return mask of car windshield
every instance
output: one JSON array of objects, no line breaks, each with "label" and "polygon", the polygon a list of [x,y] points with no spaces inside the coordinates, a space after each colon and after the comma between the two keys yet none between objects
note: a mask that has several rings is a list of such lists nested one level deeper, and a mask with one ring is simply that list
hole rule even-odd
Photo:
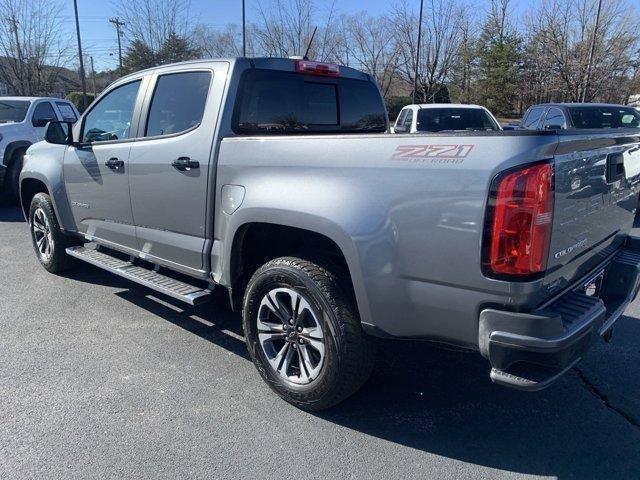
[{"label": "car windshield", "polygon": [[605,106],[581,106],[579,107],[569,107],[568,110],[571,117],[574,128],[581,129],[600,129],[623,128],[640,128],[640,113],[634,109],[629,107]]},{"label": "car windshield", "polygon": [[0,99],[0,123],[11,123],[23,121],[25,117],[30,104],[28,101],[22,101],[6,100]]},{"label": "car windshield", "polygon": [[490,115],[484,109],[478,108],[422,108],[418,110],[417,123],[417,130],[425,132],[458,131],[476,131],[499,130],[499,127]]}]

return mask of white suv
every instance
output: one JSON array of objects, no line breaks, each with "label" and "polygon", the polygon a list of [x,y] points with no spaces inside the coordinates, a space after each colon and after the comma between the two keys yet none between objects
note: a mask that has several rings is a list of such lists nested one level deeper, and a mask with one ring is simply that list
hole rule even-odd
[{"label": "white suv", "polygon": [[43,140],[47,123],[52,120],[60,120],[74,122],[78,119],[79,114],[75,107],[70,101],[57,98],[35,97],[0,97],[0,193],[5,200],[14,201],[18,199],[18,181],[23,161],[23,157],[28,147],[34,143]]}]

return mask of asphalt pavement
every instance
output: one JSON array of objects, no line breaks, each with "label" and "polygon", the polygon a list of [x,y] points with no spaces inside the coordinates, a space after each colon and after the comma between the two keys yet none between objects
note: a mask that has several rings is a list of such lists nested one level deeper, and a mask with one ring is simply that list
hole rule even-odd
[{"label": "asphalt pavement", "polygon": [[331,410],[317,414],[303,412],[278,399],[263,382],[246,355],[239,315],[230,312],[222,288],[215,303],[194,309],[88,265],[62,276],[51,275],[39,266],[29,240],[28,229],[16,208],[0,208],[0,479],[211,479],[412,478],[477,479],[481,478],[640,479],[640,303],[636,301],[617,324],[612,344],[600,343],[580,365],[547,391],[531,394],[506,389],[490,383],[488,363],[477,354],[439,349],[422,342],[381,342],[377,365],[372,378],[358,394]]}]

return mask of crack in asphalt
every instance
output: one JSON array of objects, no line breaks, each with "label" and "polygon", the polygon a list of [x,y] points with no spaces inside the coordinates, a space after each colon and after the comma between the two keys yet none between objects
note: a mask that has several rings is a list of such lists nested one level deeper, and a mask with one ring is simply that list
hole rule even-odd
[{"label": "crack in asphalt", "polygon": [[582,383],[589,392],[601,401],[604,406],[625,419],[630,424],[637,428],[640,428],[640,419],[636,418],[633,414],[627,412],[621,408],[611,404],[606,394],[600,391],[587,377],[583,371],[576,367],[573,368]]}]

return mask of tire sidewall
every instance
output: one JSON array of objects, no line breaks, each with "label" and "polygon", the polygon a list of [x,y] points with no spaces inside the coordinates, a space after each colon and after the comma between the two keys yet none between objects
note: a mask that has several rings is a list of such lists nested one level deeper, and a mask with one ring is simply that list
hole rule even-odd
[{"label": "tire sidewall", "polygon": [[[288,401],[295,400],[306,402],[308,398],[314,398],[320,401],[322,397],[331,394],[331,389],[339,373],[340,365],[340,335],[336,334],[339,328],[335,313],[319,287],[303,272],[294,267],[281,265],[259,270],[249,282],[243,304],[243,324],[247,346],[251,357],[259,372],[269,386]],[[325,357],[319,376],[307,385],[298,385],[286,381],[272,368],[259,343],[257,332],[257,318],[262,298],[271,290],[283,287],[294,289],[305,297],[315,312],[323,331],[325,347]]]},{"label": "tire sidewall", "polygon": [[[65,250],[66,244],[64,236],[60,230],[49,196],[41,193],[34,196],[31,203],[29,213],[29,225],[32,244],[38,260],[46,270],[53,273],[60,270],[63,261],[66,254]],[[38,249],[36,243],[33,225],[33,218],[35,213],[38,208],[42,210],[47,218],[53,241],[53,253],[48,261],[42,258]]]}]

